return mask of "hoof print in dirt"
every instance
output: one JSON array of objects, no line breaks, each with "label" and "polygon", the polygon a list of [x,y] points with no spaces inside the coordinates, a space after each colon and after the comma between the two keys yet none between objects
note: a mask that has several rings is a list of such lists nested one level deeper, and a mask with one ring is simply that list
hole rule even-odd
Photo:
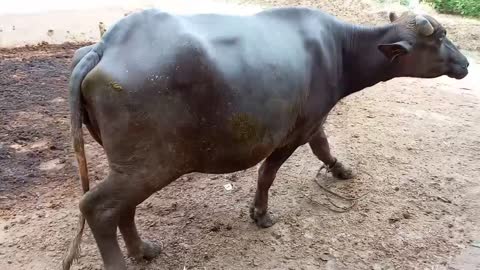
[{"label": "hoof print in dirt", "polygon": [[225,224],[219,221],[215,221],[213,225],[210,229],[211,232],[218,232],[222,230],[226,230],[228,231],[232,230],[233,226],[229,224]]}]

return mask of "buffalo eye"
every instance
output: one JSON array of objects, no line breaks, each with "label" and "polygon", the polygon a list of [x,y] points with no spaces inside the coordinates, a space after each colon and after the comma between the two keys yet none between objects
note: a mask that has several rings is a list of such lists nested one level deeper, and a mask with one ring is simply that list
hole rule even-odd
[{"label": "buffalo eye", "polygon": [[439,36],[438,39],[440,42],[443,42],[444,38],[445,40],[446,34],[446,30],[443,30]]}]

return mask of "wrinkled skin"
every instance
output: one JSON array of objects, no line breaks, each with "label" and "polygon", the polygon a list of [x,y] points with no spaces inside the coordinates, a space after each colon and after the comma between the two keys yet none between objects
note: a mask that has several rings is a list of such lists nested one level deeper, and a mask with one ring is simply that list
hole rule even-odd
[{"label": "wrinkled skin", "polygon": [[[280,167],[300,145],[309,143],[313,153],[327,166],[335,177],[346,179],[353,177],[353,172],[332,155],[323,127],[327,114],[340,99],[379,82],[402,76],[433,78],[444,75],[460,79],[467,75],[468,60],[445,38],[443,27],[431,17],[423,17],[434,34],[427,36],[414,27],[415,15],[407,13],[401,17],[391,16],[393,23],[378,28],[368,28],[347,24],[317,10],[301,8],[284,8],[265,11],[252,16],[239,17],[211,15],[175,16],[153,10],[133,14],[120,21],[104,34],[101,43],[80,49],[75,54],[70,88],[71,94],[72,132],[84,190],[88,189],[81,131],[82,120],[95,139],[105,149],[110,169],[108,177],[81,198],[80,209],[94,235],[106,269],[127,269],[116,236],[117,226],[123,235],[129,255],[138,259],[151,259],[159,252],[159,248],[141,239],[134,223],[135,206],[185,173],[229,173],[249,168],[264,160],[259,171],[257,189],[251,209],[251,216],[260,227],[268,227],[274,224],[268,213],[268,191]],[[272,28],[282,32],[277,36]]]}]

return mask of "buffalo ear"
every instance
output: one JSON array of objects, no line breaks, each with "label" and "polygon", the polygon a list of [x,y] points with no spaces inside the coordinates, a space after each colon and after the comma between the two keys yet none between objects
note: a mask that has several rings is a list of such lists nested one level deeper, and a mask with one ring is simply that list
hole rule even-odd
[{"label": "buffalo ear", "polygon": [[412,47],[408,42],[404,41],[399,41],[399,42],[388,44],[382,44],[378,45],[378,49],[391,61],[395,60],[398,56],[401,56],[407,54],[411,51]]},{"label": "buffalo ear", "polygon": [[394,12],[390,12],[389,15],[390,22],[393,22],[397,20],[398,19],[398,15]]}]

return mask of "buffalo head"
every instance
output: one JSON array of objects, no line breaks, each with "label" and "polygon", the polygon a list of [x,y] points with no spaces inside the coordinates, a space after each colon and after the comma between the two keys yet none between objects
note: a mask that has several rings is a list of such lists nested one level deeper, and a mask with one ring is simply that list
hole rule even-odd
[{"label": "buffalo head", "polygon": [[378,45],[379,50],[397,66],[397,72],[401,75],[406,76],[426,78],[432,78],[446,75],[453,78],[460,79],[464,78],[468,73],[468,69],[469,63],[467,59],[447,37],[447,31],[439,22],[430,16],[426,15],[420,15],[409,12],[405,12],[399,17],[394,13],[390,13],[390,19],[396,30],[390,38],[394,42]]}]

